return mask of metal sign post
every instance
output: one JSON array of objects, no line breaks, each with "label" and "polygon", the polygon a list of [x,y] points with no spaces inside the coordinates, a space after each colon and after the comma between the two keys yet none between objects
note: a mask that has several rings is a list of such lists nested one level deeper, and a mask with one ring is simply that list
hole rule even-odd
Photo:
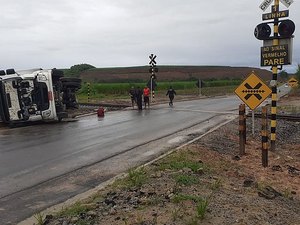
[{"label": "metal sign post", "polygon": [[271,89],[256,75],[255,75],[253,71],[242,83],[235,91],[235,93],[252,111],[252,135],[254,135],[255,126],[254,115],[254,111],[271,93]]},{"label": "metal sign post", "polygon": [[153,100],[152,99],[153,85],[153,79],[151,75],[150,82],[150,102],[152,103]]},{"label": "metal sign post", "polygon": [[254,137],[255,129],[255,110],[252,110],[252,134]]},{"label": "metal sign post", "polygon": [[90,83],[87,83],[88,94],[87,101],[89,104],[90,100]]},{"label": "metal sign post", "polygon": [[197,82],[196,83],[197,88],[198,86],[198,96],[201,96],[202,95],[203,81],[199,78]]},{"label": "metal sign post", "polygon": [[[272,88],[272,93],[271,112],[271,150],[275,150],[276,130],[276,125],[277,105],[277,83],[278,69],[277,64],[273,66],[272,67],[272,74],[273,72],[272,78],[275,82],[275,84]],[[279,45],[278,34],[278,18],[275,18],[274,21],[274,35],[273,44],[274,46],[278,46]],[[275,0],[274,6],[273,8],[275,12],[278,12],[279,10],[279,0]]]},{"label": "metal sign post", "polygon": [[262,127],[261,131],[262,141],[262,163],[263,167],[267,167],[268,165],[268,132],[267,127],[268,129],[267,122],[267,108],[265,105],[262,109]]},{"label": "metal sign post", "polygon": [[[276,129],[277,101],[277,85],[278,69],[282,69],[282,66],[285,65],[291,64],[292,61],[291,56],[292,47],[291,46],[294,30],[295,32],[295,25],[292,20],[286,19],[281,19],[290,15],[288,10],[283,11],[279,11],[279,1],[288,8],[293,2],[293,0],[268,0],[264,0],[260,7],[264,11],[270,6],[273,1],[275,2],[271,9],[271,13],[263,14],[262,19],[265,20],[272,20],[274,21],[262,23],[256,26],[254,33],[255,37],[260,40],[264,40],[264,44],[261,50],[261,66],[271,66],[272,72],[272,91],[271,114],[271,150],[275,151]],[[272,30],[268,23],[273,24],[273,36],[271,36]],[[273,41],[272,42],[271,46],[269,41]]]},{"label": "metal sign post", "polygon": [[150,88],[151,94],[150,99],[151,103],[154,99],[154,89],[156,85],[154,82],[155,79],[156,81],[156,74],[154,74],[158,72],[158,68],[156,66],[156,62],[155,60],[157,56],[153,54],[152,54],[149,56],[150,60],[149,64],[150,64],[149,72],[151,73],[150,80]]}]

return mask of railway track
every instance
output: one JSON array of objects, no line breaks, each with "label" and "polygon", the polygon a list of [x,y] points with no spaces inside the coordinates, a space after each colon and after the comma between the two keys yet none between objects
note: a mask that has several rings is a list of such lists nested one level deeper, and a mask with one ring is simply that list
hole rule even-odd
[{"label": "railway track", "polygon": [[115,104],[101,103],[97,104],[93,103],[80,103],[79,106],[81,108],[93,108],[104,107],[119,108],[123,108],[130,107],[130,105],[124,104]]},{"label": "railway track", "polygon": [[[276,119],[280,119],[284,120],[293,121],[300,122],[300,115],[280,115],[280,114],[276,116]],[[253,115],[257,118],[261,118],[261,114],[260,113],[256,113]],[[247,117],[251,117],[252,116],[251,114],[247,114]],[[268,118],[271,119],[271,115],[268,115]]]}]

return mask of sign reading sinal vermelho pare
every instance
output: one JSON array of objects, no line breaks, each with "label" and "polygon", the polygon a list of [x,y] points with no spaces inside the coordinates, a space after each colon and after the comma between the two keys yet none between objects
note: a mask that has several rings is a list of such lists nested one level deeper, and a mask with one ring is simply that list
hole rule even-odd
[{"label": "sign reading sinal vermelho pare", "polygon": [[288,49],[288,45],[276,45],[271,46],[267,46],[261,47],[261,66],[273,66],[286,65],[290,64],[289,59]]}]

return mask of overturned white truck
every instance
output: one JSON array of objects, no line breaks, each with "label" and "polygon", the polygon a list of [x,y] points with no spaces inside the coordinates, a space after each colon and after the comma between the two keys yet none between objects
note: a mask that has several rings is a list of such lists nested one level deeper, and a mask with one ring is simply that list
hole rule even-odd
[{"label": "overturned white truck", "polygon": [[7,124],[12,125],[17,123],[35,121],[60,121],[64,118],[68,117],[67,109],[77,108],[78,106],[75,93],[81,86],[81,80],[77,78],[67,78],[63,77],[63,71],[55,69],[46,70],[38,69],[23,71],[16,71],[13,69],[9,69],[5,71],[0,69],[0,121]]}]

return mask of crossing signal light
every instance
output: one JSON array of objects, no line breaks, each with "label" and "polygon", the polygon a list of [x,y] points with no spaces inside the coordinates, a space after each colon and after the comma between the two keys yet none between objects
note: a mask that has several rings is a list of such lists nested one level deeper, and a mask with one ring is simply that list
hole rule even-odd
[{"label": "crossing signal light", "polygon": [[262,23],[258,25],[257,25],[254,31],[254,34],[257,39],[262,40],[266,40],[270,39],[271,31],[271,27],[266,23]]},{"label": "crossing signal light", "polygon": [[281,37],[288,38],[292,37],[293,34],[295,30],[295,25],[293,21],[286,19],[288,20],[285,20],[281,21],[278,27],[278,32]]},{"label": "crossing signal light", "polygon": [[[283,20],[279,22],[278,30],[279,38],[291,38],[295,30],[295,26],[294,22],[288,19],[287,20]],[[270,25],[269,27],[268,23],[262,23],[258,25],[257,25],[254,31],[254,34],[257,39],[262,40],[270,40],[274,38],[275,37],[270,37],[272,31]]]}]

